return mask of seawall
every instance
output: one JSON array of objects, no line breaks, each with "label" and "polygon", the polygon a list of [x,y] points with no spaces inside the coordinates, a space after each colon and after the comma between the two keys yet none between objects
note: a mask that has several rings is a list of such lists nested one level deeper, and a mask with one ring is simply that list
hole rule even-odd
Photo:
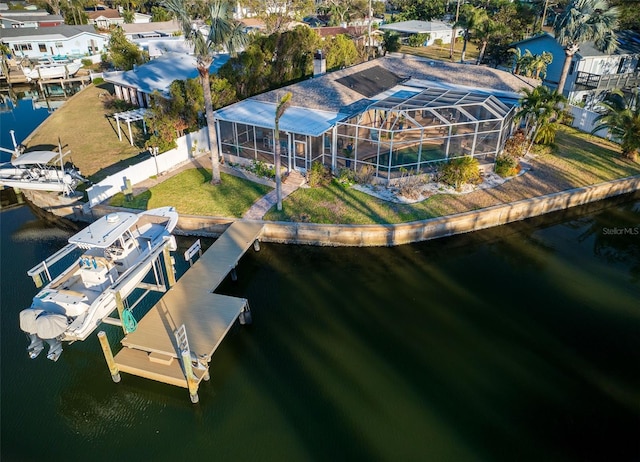
[{"label": "seawall", "polygon": [[[640,190],[640,175],[622,179],[574,189],[463,213],[408,223],[383,225],[337,225],[306,223],[276,222],[266,221],[261,241],[268,242],[325,246],[393,246],[471,232],[531,218],[577,206],[591,203]],[[76,221],[92,221],[116,209],[102,204],[90,209],[74,203],[65,204],[55,200],[49,194],[25,190],[25,196],[37,206],[59,216]],[[181,235],[218,236],[233,222],[239,219],[181,215],[175,233]]]}]

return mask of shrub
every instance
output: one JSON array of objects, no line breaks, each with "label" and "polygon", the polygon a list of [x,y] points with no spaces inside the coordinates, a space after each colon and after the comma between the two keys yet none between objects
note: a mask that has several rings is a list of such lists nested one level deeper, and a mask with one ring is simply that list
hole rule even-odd
[{"label": "shrub", "polygon": [[370,184],[373,178],[375,170],[371,165],[362,165],[355,173],[355,182],[362,184]]},{"label": "shrub", "polygon": [[463,185],[468,183],[472,184],[476,184],[481,181],[481,177],[479,169],[479,164],[477,160],[471,157],[461,157],[450,161],[441,166],[439,173],[438,179],[444,183],[455,188],[458,192]]},{"label": "shrub", "polygon": [[150,150],[154,147],[158,147],[158,152],[163,153],[173,149],[177,148],[177,145],[174,139],[167,139],[163,137],[158,134],[153,134],[145,144],[145,147]]},{"label": "shrub", "polygon": [[94,62],[90,59],[82,59],[81,62],[83,66],[83,67],[87,68],[92,67],[93,63]]},{"label": "shrub", "polygon": [[249,166],[245,167],[248,171],[254,174],[259,177],[262,177],[271,179],[275,179],[275,167],[269,165],[264,162],[257,160],[259,161],[253,161]]},{"label": "shrub", "polygon": [[310,187],[321,187],[325,186],[329,184],[331,180],[331,176],[329,170],[321,163],[316,161],[312,163],[310,170],[307,173],[307,182]]},{"label": "shrub", "polygon": [[93,84],[96,85],[96,86],[104,83],[104,78],[100,77],[98,77],[92,80]]},{"label": "shrub", "polygon": [[505,142],[504,153],[513,157],[517,159],[525,155],[527,149],[528,141],[523,131],[522,130],[518,130]]},{"label": "shrub", "polygon": [[442,47],[443,45],[443,39],[439,38],[434,40],[434,45],[439,46],[437,47]]},{"label": "shrub", "polygon": [[356,182],[356,178],[355,171],[351,169],[347,168],[343,168],[339,170],[338,175],[336,179],[336,182],[343,185],[350,186]]},{"label": "shrub", "polygon": [[519,172],[520,168],[519,163],[517,159],[511,155],[504,153],[497,156],[495,166],[495,173],[504,178],[514,176]]},{"label": "shrub", "polygon": [[418,199],[422,193],[422,188],[426,181],[425,177],[419,175],[412,170],[408,170],[405,168],[400,168],[401,177],[397,183],[398,190],[400,195],[412,199]]},{"label": "shrub", "polygon": [[429,34],[424,33],[420,33],[416,34],[410,35],[407,42],[409,46],[414,47],[419,47],[423,46],[425,42],[427,42],[429,38]]}]

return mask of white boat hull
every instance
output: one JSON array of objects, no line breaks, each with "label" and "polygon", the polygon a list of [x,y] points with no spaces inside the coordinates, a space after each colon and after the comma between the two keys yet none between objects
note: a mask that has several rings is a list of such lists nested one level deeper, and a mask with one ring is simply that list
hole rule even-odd
[{"label": "white boat hull", "polygon": [[62,352],[61,342],[71,342],[84,340],[110,315],[118,309],[117,299],[126,300],[139,285],[153,267],[165,248],[176,250],[175,240],[171,234],[177,223],[178,215],[172,207],[163,207],[138,214],[119,212],[107,215],[70,238],[67,246],[27,273],[36,279],[49,275],[49,267],[80,248],[84,254],[64,271],[45,286],[34,298],[31,307],[20,313],[20,328],[32,337],[28,352],[33,359],[43,348],[42,340],[51,343],[48,358],[56,361]]},{"label": "white boat hull", "polygon": [[33,68],[23,68],[23,72],[27,80],[50,79],[65,78],[74,76],[82,66],[81,63],[71,63],[49,64],[37,66]]}]

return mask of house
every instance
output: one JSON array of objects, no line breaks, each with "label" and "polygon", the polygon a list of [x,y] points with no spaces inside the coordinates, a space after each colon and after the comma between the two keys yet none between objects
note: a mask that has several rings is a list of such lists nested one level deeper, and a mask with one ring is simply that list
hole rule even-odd
[{"label": "house", "polygon": [[65,25],[61,26],[38,28],[24,28],[0,29],[0,40],[10,48],[15,56],[35,59],[56,56],[64,56],[70,58],[76,58],[96,54],[106,50],[108,43],[108,37],[96,33],[94,27],[90,25],[76,26]]},{"label": "house", "polygon": [[[128,71],[104,73],[104,80],[114,85],[116,97],[140,107],[149,107],[150,95],[157,91],[167,97],[170,84],[175,80],[187,80],[198,76],[197,65],[195,57],[189,55],[170,52]],[[229,60],[229,54],[219,54],[213,61],[210,68],[210,73],[214,75],[222,65]]]},{"label": "house", "polygon": [[142,14],[144,13],[135,12],[134,15],[133,23],[138,24],[146,23],[150,23],[152,19],[152,15]]},{"label": "house", "polygon": [[2,10],[0,13],[0,27],[4,29],[7,28],[27,28],[50,27],[62,25],[64,24],[64,18],[60,15],[53,15],[43,10]]},{"label": "house", "polygon": [[182,28],[178,21],[174,20],[169,21],[142,23],[123,24],[121,26],[126,37],[133,41],[136,39],[158,37],[168,37],[182,34]]},{"label": "house", "polygon": [[85,12],[89,20],[89,24],[93,24],[100,29],[108,29],[112,26],[116,26],[124,24],[124,18],[121,16],[119,11],[115,9],[106,8],[102,8]]},{"label": "house", "polygon": [[[640,34],[632,31],[622,31],[617,33],[619,43],[618,48],[614,53],[606,54],[596,49],[593,42],[588,42],[581,44],[579,51],[573,56],[563,94],[571,101],[592,109],[602,99],[607,92],[615,88],[628,89],[640,86]],[[522,54],[528,49],[533,55],[540,54],[544,51],[552,53],[553,61],[547,68],[547,72],[543,83],[552,88],[556,88],[559,82],[565,58],[564,48],[550,34],[546,33],[513,44],[512,47],[519,49]]]},{"label": "house", "polygon": [[[440,162],[463,156],[471,156],[491,162],[501,150],[513,127],[512,121],[520,96],[517,92],[524,87],[532,88],[538,83],[531,79],[520,78],[496,69],[435,61],[415,56],[390,54],[383,57],[252,97],[218,110],[215,114],[218,152],[233,162],[263,161],[273,165],[277,151],[288,170],[307,171],[315,161],[328,165],[335,174],[341,168],[357,169],[368,168],[379,181],[391,182],[407,171],[429,172]],[[288,91],[292,94],[291,104],[279,121],[279,147],[274,146],[274,117],[277,104]]]},{"label": "house", "polygon": [[[435,40],[442,40],[442,44],[451,43],[453,32],[452,25],[441,21],[424,21],[412,20],[381,25],[379,28],[384,31],[388,30],[398,32],[404,38],[416,34],[428,34],[429,38],[425,41],[424,46],[429,46],[434,44]],[[460,36],[464,31],[458,30],[456,35]]]}]

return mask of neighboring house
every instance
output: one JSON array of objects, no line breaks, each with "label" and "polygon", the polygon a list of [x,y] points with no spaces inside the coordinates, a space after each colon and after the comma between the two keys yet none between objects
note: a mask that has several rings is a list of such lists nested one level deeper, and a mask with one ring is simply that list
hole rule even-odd
[{"label": "neighboring house", "polygon": [[[438,20],[430,21],[422,21],[413,20],[381,25],[378,29],[398,32],[404,38],[417,34],[429,34],[429,39],[423,44],[426,46],[434,45],[435,40],[441,39],[443,44],[451,43],[453,32],[452,25]],[[463,31],[459,28],[456,35],[461,36]]]},{"label": "neighboring house", "polygon": [[328,37],[332,37],[343,34],[348,36],[357,44],[365,47],[370,45],[373,48],[378,48],[381,44],[383,40],[383,32],[373,29],[371,35],[371,40],[368,39],[368,28],[365,26],[349,26],[345,27],[339,26],[331,27],[321,27],[313,28],[323,40]]},{"label": "neighboring house", "polygon": [[145,14],[136,12],[134,14],[134,18],[133,23],[137,24],[150,23],[153,16]]},{"label": "neighboring house", "polygon": [[58,15],[50,15],[47,11],[41,10],[30,11],[28,10],[2,10],[0,13],[0,24],[1,28],[27,28],[50,27],[62,25],[64,24],[64,20],[62,16]]},{"label": "neighboring house", "polygon": [[[116,97],[140,107],[149,107],[150,95],[157,91],[167,97],[170,84],[176,80],[187,80],[198,76],[195,57],[189,55],[177,53],[166,53],[158,58],[136,67],[132,71],[104,73],[104,80],[114,85]],[[213,75],[229,58],[229,54],[220,54],[214,59],[209,72]]]},{"label": "neighboring house", "polygon": [[171,21],[143,23],[123,24],[121,26],[126,37],[132,40],[144,38],[163,37],[168,37],[182,34],[182,29],[180,25],[175,19]]},{"label": "neighboring house", "polygon": [[90,25],[76,26],[63,25],[54,27],[34,28],[0,29],[0,40],[10,48],[15,56],[35,59],[54,56],[65,56],[73,58],[96,54],[106,50],[109,38],[95,32],[94,27]]},{"label": "neighboring house", "polygon": [[[619,44],[618,48],[613,54],[607,54],[597,50],[592,42],[583,43],[573,58],[563,93],[570,101],[590,108],[594,107],[604,96],[607,92],[615,88],[628,89],[640,86],[640,34],[630,31],[622,31],[618,33]],[[519,49],[523,55],[527,49],[534,55],[540,54],[545,51],[553,54],[553,62],[548,65],[546,75],[543,83],[552,88],[557,88],[565,58],[564,48],[550,35],[546,33],[541,35],[515,43],[511,47]]]},{"label": "neighboring house", "polygon": [[85,11],[89,21],[89,24],[93,24],[100,29],[108,29],[112,26],[115,26],[124,24],[124,18],[120,14],[118,10],[105,8],[106,9],[100,9],[89,11]]},{"label": "neighboring house", "polygon": [[513,127],[512,121],[523,87],[534,88],[536,81],[514,76],[510,73],[490,68],[435,61],[419,57],[392,54],[345,69],[322,75],[276,90],[254,96],[219,110],[215,112],[218,152],[234,162],[262,161],[274,164],[274,115],[277,104],[286,93],[292,93],[291,105],[280,119],[280,152],[282,163],[289,170],[307,171],[315,161],[321,162],[336,173],[342,168],[356,169],[369,168],[377,179],[386,182],[399,178],[407,171],[419,173],[432,171],[439,162],[462,156],[473,156],[489,162],[501,151]]}]

